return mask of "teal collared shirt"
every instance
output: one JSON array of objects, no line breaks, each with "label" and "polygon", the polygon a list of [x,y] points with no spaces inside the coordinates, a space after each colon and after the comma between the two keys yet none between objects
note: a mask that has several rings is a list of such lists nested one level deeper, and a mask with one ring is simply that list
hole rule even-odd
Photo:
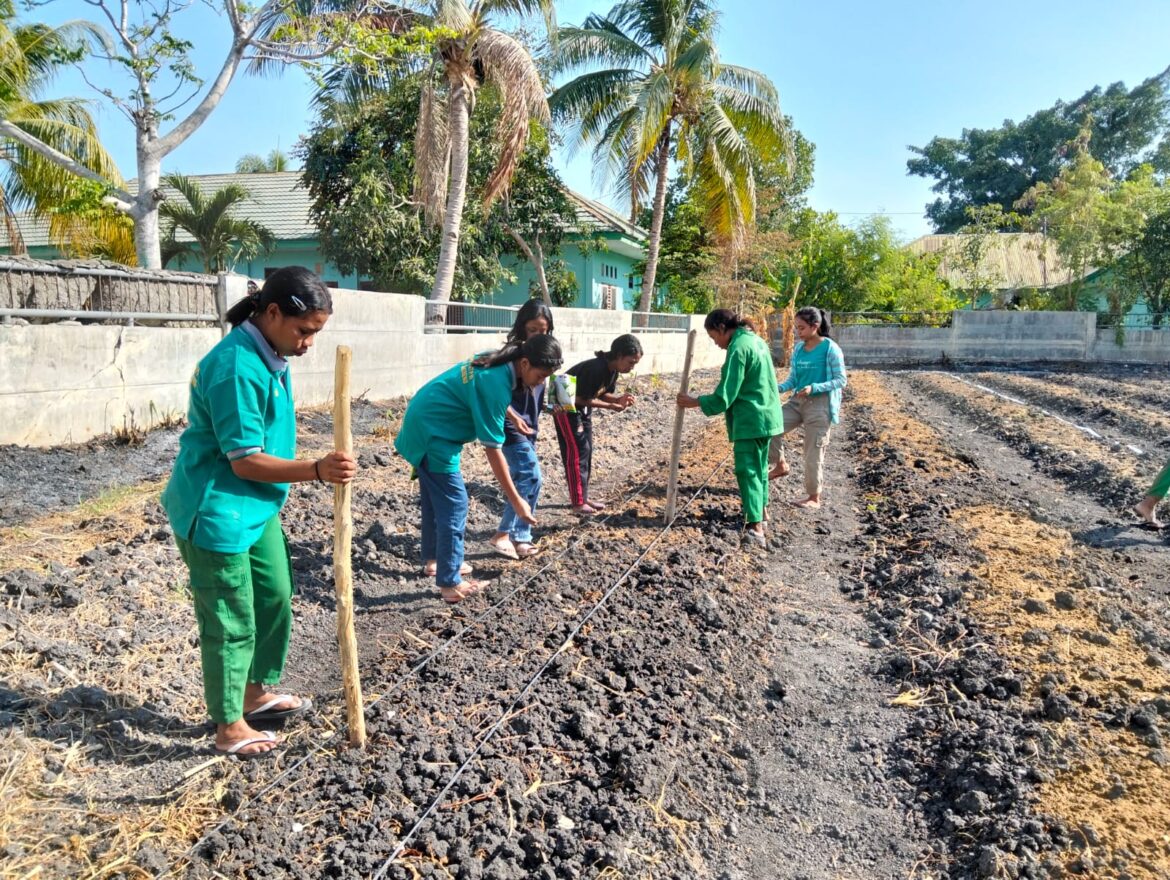
[{"label": "teal collared shirt", "polygon": [[284,459],[295,459],[296,443],[294,404],[288,362],[273,351],[258,329],[246,321],[234,329],[200,361],[191,380],[187,428],[180,439],[180,448],[173,471],[161,500],[176,535],[201,548],[222,553],[240,553],[250,548],[259,538],[266,523],[280,511],[288,497],[288,483],[266,483],[241,479],[232,470],[231,461],[260,451]]},{"label": "teal collared shirt", "polygon": [[486,448],[501,448],[504,443],[504,420],[517,380],[514,365],[510,363],[488,368],[475,367],[470,360],[456,365],[430,381],[417,392],[409,403],[399,432],[395,440],[395,447],[405,460],[417,468],[425,457],[428,471],[436,473],[453,473],[459,470],[462,446],[477,440]]}]

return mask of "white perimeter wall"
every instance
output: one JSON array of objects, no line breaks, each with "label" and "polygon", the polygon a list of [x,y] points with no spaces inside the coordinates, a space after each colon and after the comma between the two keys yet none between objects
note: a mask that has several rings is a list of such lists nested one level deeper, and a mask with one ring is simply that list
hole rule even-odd
[{"label": "white perimeter wall", "polygon": [[1170,364],[1170,330],[1127,330],[1123,346],[1116,343],[1113,329],[1097,329],[1095,312],[1030,312],[990,311],[958,311],[953,314],[952,326],[945,328],[906,327],[885,325],[839,327],[834,334],[844,352],[847,364],[863,367],[965,363],[999,363],[1060,362],[1138,364]]},{"label": "white perimeter wall", "polygon": [[[219,329],[54,325],[0,326],[0,444],[43,446],[82,441],[132,425],[147,428],[169,415],[186,412],[189,380],[196,362],[221,338]],[[352,393],[376,400],[408,395],[451,364],[500,345],[504,336],[486,333],[424,334],[424,300],[418,296],[337,290],[334,294],[335,313],[309,354],[293,361],[294,387],[298,405],[318,405],[332,400],[335,346],[348,344],[353,350]],[[635,331],[645,350],[638,374],[681,372],[687,334],[632,330],[630,312],[554,308],[556,331],[569,365],[591,356],[618,335]],[[694,368],[720,366],[724,355],[702,331],[702,316],[691,316],[691,326],[698,329]]]}]

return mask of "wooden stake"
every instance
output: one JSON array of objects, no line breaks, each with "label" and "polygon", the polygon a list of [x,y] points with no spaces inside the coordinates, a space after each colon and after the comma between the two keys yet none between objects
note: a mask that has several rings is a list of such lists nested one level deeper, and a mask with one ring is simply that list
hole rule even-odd
[{"label": "wooden stake", "polygon": [[[350,746],[364,749],[366,732],[354,623],[351,555],[353,528],[350,484],[337,484],[335,488],[334,515],[335,524],[333,560],[337,613],[337,634],[341,660]],[[350,373],[352,354],[348,346],[338,346],[336,353],[334,405],[334,444],[337,451],[352,452],[350,397]]]},{"label": "wooden stake", "polygon": [[[685,409],[678,406],[676,414],[672,444],[664,522],[669,525],[675,517],[677,501],[678,466],[681,452],[682,434]],[[679,392],[686,395],[689,391],[689,379],[697,330],[691,329],[688,334],[686,354]]]}]

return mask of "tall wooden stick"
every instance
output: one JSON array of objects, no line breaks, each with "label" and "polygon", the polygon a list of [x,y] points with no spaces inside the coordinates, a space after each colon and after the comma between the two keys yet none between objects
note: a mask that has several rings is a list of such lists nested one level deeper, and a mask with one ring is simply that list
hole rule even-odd
[{"label": "tall wooden stick", "polygon": [[[341,660],[350,746],[363,748],[367,739],[354,624],[351,555],[353,528],[351,505],[351,485],[338,483],[335,487],[334,510],[335,525],[333,559],[337,613],[337,634]],[[352,354],[348,346],[338,346],[336,352],[334,407],[334,444],[337,451],[352,452],[350,397],[350,373]]]},{"label": "tall wooden stick", "polygon": [[[678,468],[681,451],[683,424],[685,411],[683,407],[677,407],[672,444],[664,522],[669,525],[675,517],[677,501]],[[689,379],[697,330],[691,329],[688,334],[686,353],[679,393],[686,395],[689,391]]]}]

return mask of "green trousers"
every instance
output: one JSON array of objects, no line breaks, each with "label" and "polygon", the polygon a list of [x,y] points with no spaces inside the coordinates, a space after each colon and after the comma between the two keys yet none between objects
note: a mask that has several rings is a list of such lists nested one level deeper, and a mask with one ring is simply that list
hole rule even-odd
[{"label": "green trousers", "polygon": [[276,684],[283,674],[291,631],[292,572],[287,542],[278,517],[271,518],[259,539],[246,553],[226,554],[203,549],[175,536],[179,551],[190,572],[190,584],[199,631],[205,698],[210,717],[218,724],[231,724],[242,717],[246,683]]},{"label": "green trousers", "polygon": [[1157,476],[1152,486],[1147,494],[1156,498],[1161,499],[1165,498],[1170,491],[1170,463],[1168,463]]},{"label": "green trousers", "polygon": [[734,469],[741,495],[745,523],[751,524],[763,521],[763,512],[768,500],[768,460],[770,436],[734,441]]}]

